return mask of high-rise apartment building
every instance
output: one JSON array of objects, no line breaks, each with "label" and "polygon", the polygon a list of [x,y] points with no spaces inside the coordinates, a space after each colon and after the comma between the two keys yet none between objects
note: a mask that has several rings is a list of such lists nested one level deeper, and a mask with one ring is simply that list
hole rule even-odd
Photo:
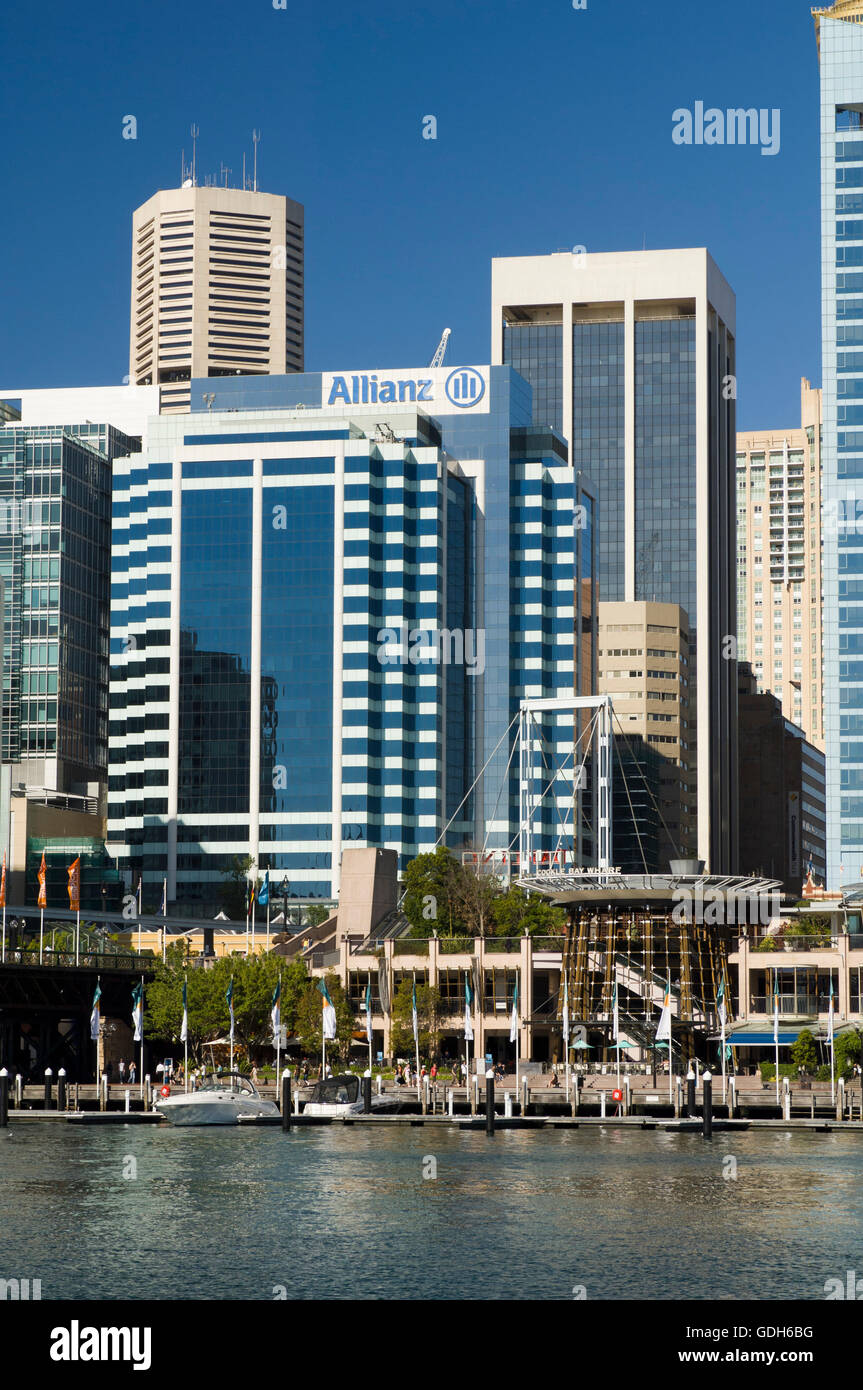
[{"label": "high-rise apartment building", "polygon": [[[153,422],[144,466],[120,461],[115,470],[109,814],[109,842],[121,870],[151,893],[167,877],[169,898],[190,911],[210,912],[233,856],[246,855],[301,897],[336,895],[343,846],[394,849],[402,865],[443,840],[455,849],[510,849],[518,835],[519,775],[513,724],[521,698],[555,696],[594,680],[593,497],[585,479],[574,479],[559,435],[531,424],[530,389],[510,368],[473,367],[269,376],[213,383],[213,407]],[[567,816],[572,848],[585,859],[593,852],[575,816],[572,762],[557,777],[534,826],[537,849],[553,853]],[[543,783],[573,750],[573,717],[543,719]]]},{"label": "high-rise apartment building", "polygon": [[688,631],[695,703],[693,738],[696,744],[698,854],[714,873],[734,871],[737,848],[736,743],[736,675],[731,638],[736,632],[734,568],[735,296],[705,249],[605,254],[569,253],[492,261],[492,361],[510,364],[534,387],[534,422],[551,424],[568,438],[571,465],[594,479],[598,490],[597,578],[600,601],[650,601],[682,606]]},{"label": "high-rise apartment building", "polygon": [[692,690],[688,627],[685,612],[673,603],[599,602],[598,671],[599,693],[612,695],[615,719],[614,808],[614,861],[622,870],[632,872],[667,872],[670,860],[697,857],[695,749],[692,737]]},{"label": "high-rise apartment building", "polygon": [[161,413],[190,411],[190,379],[304,370],[304,211],[301,205],[283,196],[215,186],[188,186],[158,192],[133,213],[133,229],[130,353],[130,383],[159,386]]},{"label": "high-rise apartment building", "polygon": [[737,438],[737,610],[739,659],[750,663],[759,691],[770,691],[780,702],[784,717],[800,727],[817,747],[824,747],[822,661],[821,392],[804,379],[801,384],[801,428],[740,433]]},{"label": "high-rise apartment building", "polygon": [[834,5],[814,11],[820,63],[822,264],[822,386],[823,686],[827,824],[827,887],[837,890],[863,879],[863,451],[863,0],[838,0]]}]

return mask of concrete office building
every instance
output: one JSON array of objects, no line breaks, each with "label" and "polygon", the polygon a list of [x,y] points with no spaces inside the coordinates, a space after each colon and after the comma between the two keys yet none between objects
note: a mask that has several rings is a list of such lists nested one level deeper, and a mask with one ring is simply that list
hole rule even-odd
[{"label": "concrete office building", "polygon": [[733,871],[737,849],[736,794],[736,678],[726,639],[736,632],[734,568],[735,297],[706,250],[687,250],[513,257],[492,261],[492,361],[511,364],[534,387],[534,421],[554,424],[570,440],[570,463],[596,480],[598,508],[597,573],[600,600],[678,603],[687,615],[693,664],[697,737],[698,854],[714,873]]},{"label": "concrete office building", "polygon": [[[147,458],[116,463],[114,504],[109,840],[122,871],[151,890],[167,876],[169,900],[189,911],[210,912],[225,867],[234,855],[248,854],[301,897],[335,897],[342,846],[395,849],[401,866],[442,839],[456,848],[510,846],[518,831],[518,768],[510,726],[522,697],[555,695],[594,678],[593,497],[584,480],[575,483],[558,434],[531,426],[530,389],[509,367],[272,376],[214,381],[208,409],[153,422]],[[575,825],[573,779],[561,777],[543,808],[536,845],[553,851],[567,809],[573,854],[592,855],[582,821]],[[548,756],[572,756],[573,718],[545,722]]]},{"label": "concrete office building", "polygon": [[814,11],[820,65],[822,257],[822,426],[824,717],[827,819],[827,886],[835,892],[860,879],[863,860],[863,528],[859,522],[863,514],[863,0],[837,0],[836,4]]},{"label": "concrete office building", "polygon": [[679,605],[637,602],[599,602],[598,671],[599,693],[612,695],[615,716],[614,861],[624,872],[667,872],[670,860],[697,857],[697,830],[691,672],[687,617]]},{"label": "concrete office building", "polygon": [[804,379],[801,384],[801,428],[740,433],[737,438],[737,594],[739,659],[750,663],[760,691],[771,691],[780,700],[784,716],[798,725],[815,744],[823,750],[821,444],[821,392]]},{"label": "concrete office building", "polygon": [[304,339],[304,211],[301,205],[283,196],[216,186],[197,186],[189,185],[156,193],[133,213],[133,232],[129,381],[138,385],[158,385],[162,413],[187,412],[190,408],[190,379],[303,370]]}]

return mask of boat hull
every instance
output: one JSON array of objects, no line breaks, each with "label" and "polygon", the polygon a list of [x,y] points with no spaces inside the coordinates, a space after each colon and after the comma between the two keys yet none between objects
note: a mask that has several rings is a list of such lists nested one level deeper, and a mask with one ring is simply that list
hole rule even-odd
[{"label": "boat hull", "polygon": [[163,1098],[154,1103],[154,1109],[175,1127],[188,1127],[210,1125],[237,1125],[241,1119],[279,1116],[279,1110],[273,1102],[241,1096],[211,1097],[189,1093]]}]

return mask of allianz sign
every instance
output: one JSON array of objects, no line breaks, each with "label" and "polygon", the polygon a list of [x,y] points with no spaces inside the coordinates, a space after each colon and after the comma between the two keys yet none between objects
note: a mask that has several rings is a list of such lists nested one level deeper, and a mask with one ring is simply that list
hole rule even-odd
[{"label": "allianz sign", "polygon": [[433,409],[443,414],[458,411],[475,411],[488,412],[488,368],[458,367],[453,369],[445,368],[412,369],[401,371],[377,371],[361,373],[322,373],[322,405],[329,406],[417,405],[427,410]]}]

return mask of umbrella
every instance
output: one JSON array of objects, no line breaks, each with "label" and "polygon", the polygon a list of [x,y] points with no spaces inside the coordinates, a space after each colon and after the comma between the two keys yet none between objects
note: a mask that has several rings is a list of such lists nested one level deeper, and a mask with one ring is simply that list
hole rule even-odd
[{"label": "umbrella", "polygon": [[640,1046],[640,1044],[631,1042],[625,1039],[624,1039],[612,1045],[612,1050],[621,1050]]},{"label": "umbrella", "polygon": [[593,1050],[593,1048],[582,1039],[580,1038],[572,1044],[573,1050]]}]

